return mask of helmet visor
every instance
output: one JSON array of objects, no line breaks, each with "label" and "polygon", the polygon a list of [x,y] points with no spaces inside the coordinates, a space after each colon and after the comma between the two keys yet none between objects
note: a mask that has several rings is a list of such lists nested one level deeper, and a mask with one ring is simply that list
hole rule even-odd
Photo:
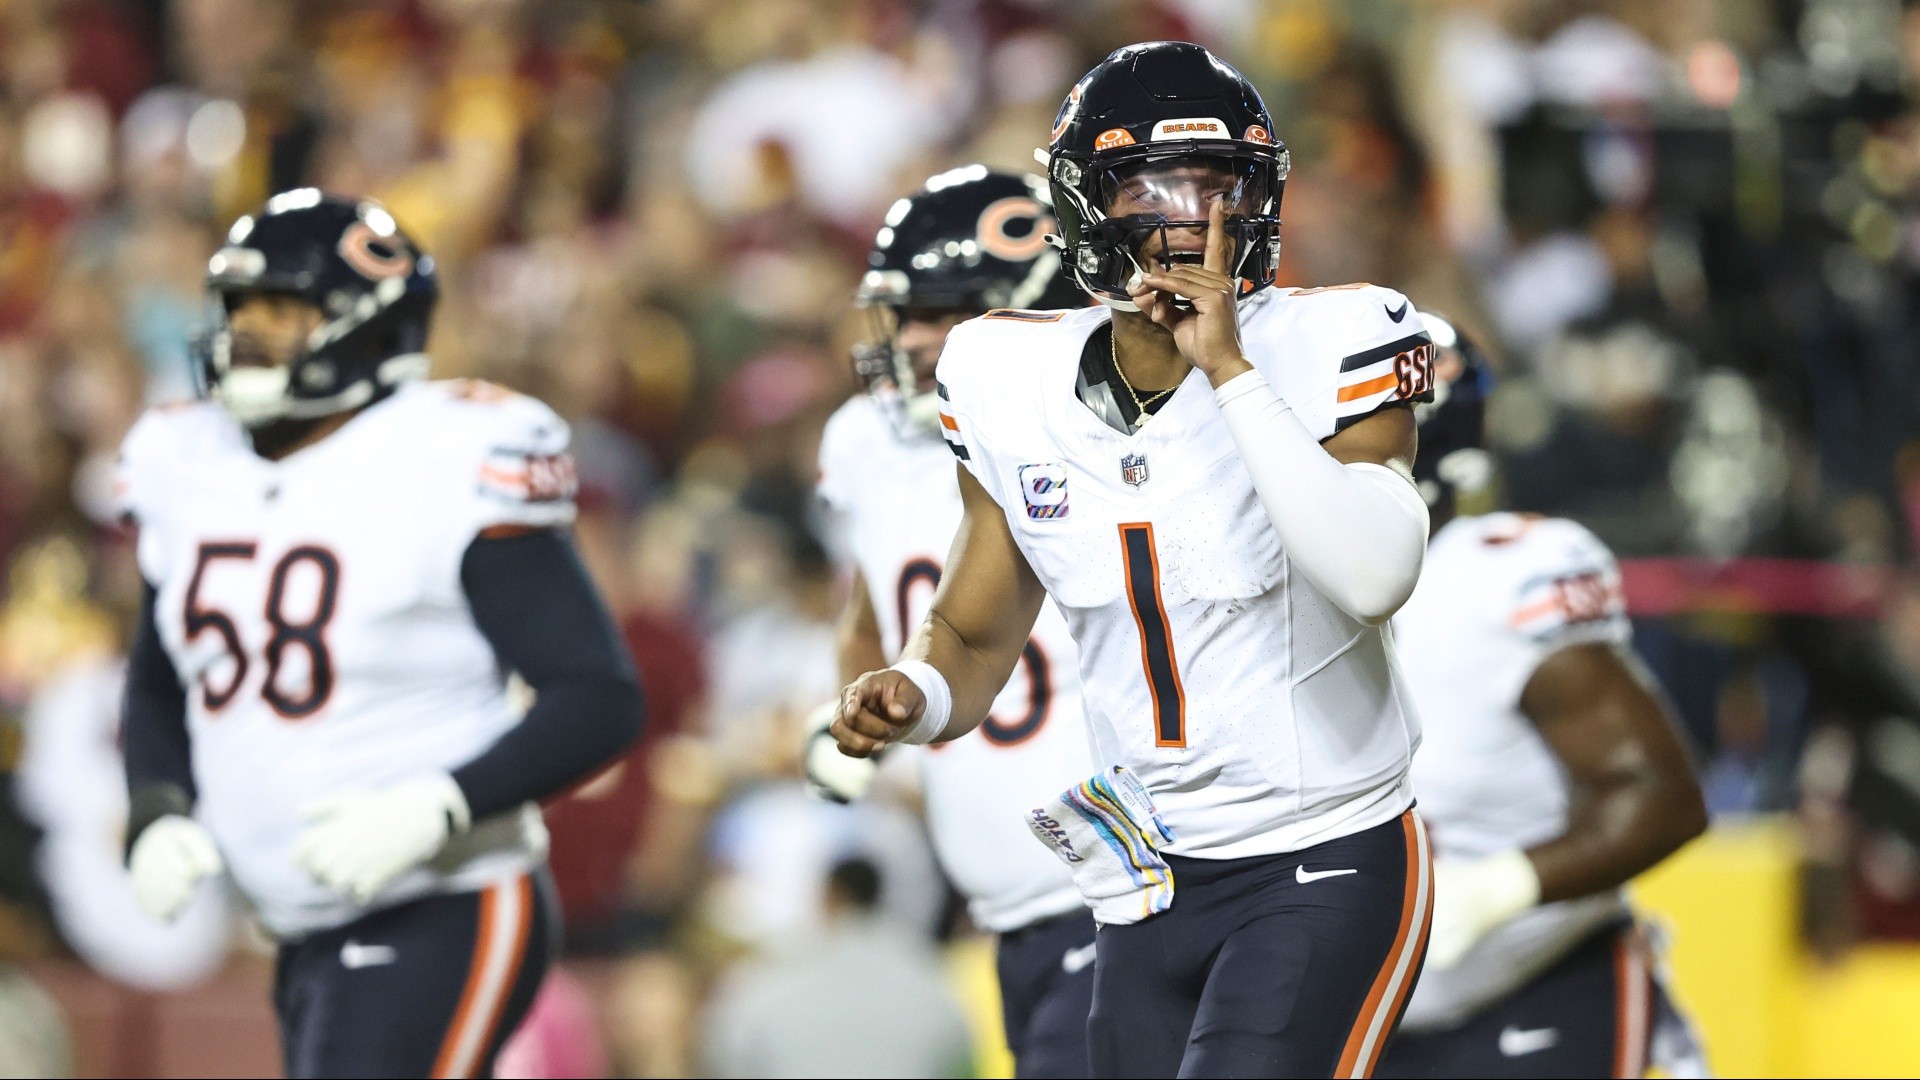
[{"label": "helmet visor", "polygon": [[1184,155],[1119,162],[1101,172],[1099,191],[1101,208],[1110,219],[1134,219],[1140,223],[1207,222],[1211,207],[1217,202],[1228,216],[1253,217],[1271,214],[1274,196],[1272,164],[1249,157]]}]

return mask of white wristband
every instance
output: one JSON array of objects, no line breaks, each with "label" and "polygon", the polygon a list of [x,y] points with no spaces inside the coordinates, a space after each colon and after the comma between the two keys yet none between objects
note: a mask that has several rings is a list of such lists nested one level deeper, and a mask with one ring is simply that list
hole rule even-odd
[{"label": "white wristband", "polygon": [[918,721],[895,739],[897,743],[916,745],[933,742],[944,732],[951,718],[953,701],[951,689],[945,677],[931,664],[917,660],[902,660],[890,668],[904,675],[921,691],[925,699],[925,706]]}]

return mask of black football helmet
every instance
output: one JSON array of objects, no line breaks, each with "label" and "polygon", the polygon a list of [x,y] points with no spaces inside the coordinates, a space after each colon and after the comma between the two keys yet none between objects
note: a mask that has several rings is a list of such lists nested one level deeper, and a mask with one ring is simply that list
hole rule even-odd
[{"label": "black football helmet", "polygon": [[1066,266],[1083,289],[1111,307],[1135,311],[1126,287],[1143,269],[1139,252],[1157,232],[1163,264],[1183,259],[1168,243],[1168,229],[1203,230],[1211,201],[1223,202],[1230,236],[1229,271],[1243,282],[1243,295],[1273,283],[1280,246],[1279,206],[1291,159],[1258,92],[1242,74],[1197,44],[1163,41],[1132,45],[1116,51],[1073,86],[1055,121],[1048,150],[1037,155],[1047,165]]},{"label": "black football helmet", "polygon": [[1494,382],[1491,366],[1479,346],[1446,318],[1429,311],[1421,313],[1435,347],[1433,400],[1414,405],[1419,442],[1414,469],[1414,480],[1428,506],[1437,512],[1452,513],[1456,494],[1485,489],[1493,479],[1493,460],[1485,449],[1485,410]]},{"label": "black football helmet", "polygon": [[[312,187],[275,194],[259,212],[238,219],[208,263],[207,286],[215,302],[214,325],[201,353],[205,389],[249,429],[285,420],[310,419],[354,409],[377,399],[405,380],[425,377],[429,364],[423,351],[438,290],[435,263],[401,231],[391,214],[377,203],[330,196]],[[305,350],[284,367],[266,368],[234,365],[229,314],[243,297],[254,292],[293,295],[319,308],[325,319],[310,335]]]},{"label": "black football helmet", "polygon": [[933,176],[920,191],[892,204],[877,235],[854,302],[871,316],[873,339],[855,349],[855,369],[868,389],[895,410],[896,419],[930,432],[936,431],[938,404],[934,392],[920,392],[912,358],[898,344],[897,333],[905,310],[933,311],[972,316],[997,308],[1045,309],[1083,306],[1084,298],[1062,273],[1059,254],[1044,242],[1056,226],[1045,182],[1035,176],[992,170],[972,164]]}]

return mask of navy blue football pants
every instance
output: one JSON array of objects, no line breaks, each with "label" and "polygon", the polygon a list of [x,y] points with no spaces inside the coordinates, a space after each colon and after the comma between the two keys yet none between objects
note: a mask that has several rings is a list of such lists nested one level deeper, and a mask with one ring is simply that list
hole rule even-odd
[{"label": "navy blue football pants", "polygon": [[1087,1023],[1092,1004],[1096,955],[1095,926],[1090,913],[1083,909],[999,935],[997,963],[1007,1044],[1014,1055],[1018,1080],[1060,1080],[1089,1077]]},{"label": "navy blue football pants", "polygon": [[1362,1077],[1370,1075],[1419,975],[1431,916],[1432,876],[1424,829],[1412,810],[1385,824],[1297,852],[1232,860],[1207,860],[1170,856],[1177,891],[1168,911],[1134,925],[1100,927],[1090,1035],[1092,1075],[1106,1077]]},{"label": "navy blue football pants", "polygon": [[287,1077],[491,1077],[496,1053],[525,1016],[553,955],[559,924],[551,879],[544,868],[475,891],[434,896],[375,911],[349,924],[280,946],[274,993]]},{"label": "navy blue football pants", "polygon": [[1377,1074],[1382,1077],[1593,1078],[1643,1076],[1648,1069],[1652,1030],[1657,1016],[1672,1009],[1653,974],[1651,954],[1639,929],[1631,924],[1610,926],[1594,934],[1547,970],[1457,1028],[1441,1031],[1400,1033],[1390,1046]]}]

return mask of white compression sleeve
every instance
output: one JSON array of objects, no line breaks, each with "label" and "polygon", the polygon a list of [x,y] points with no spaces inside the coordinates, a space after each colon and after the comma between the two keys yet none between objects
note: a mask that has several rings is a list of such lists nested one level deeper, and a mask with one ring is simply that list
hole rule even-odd
[{"label": "white compression sleeve", "polygon": [[1425,503],[1409,480],[1390,468],[1372,463],[1344,464],[1328,454],[1256,370],[1236,376],[1215,391],[1216,399],[1263,505],[1291,562],[1312,584],[1348,614],[1369,624],[1383,623],[1406,601],[1418,580],[1428,538],[1429,518]]}]

